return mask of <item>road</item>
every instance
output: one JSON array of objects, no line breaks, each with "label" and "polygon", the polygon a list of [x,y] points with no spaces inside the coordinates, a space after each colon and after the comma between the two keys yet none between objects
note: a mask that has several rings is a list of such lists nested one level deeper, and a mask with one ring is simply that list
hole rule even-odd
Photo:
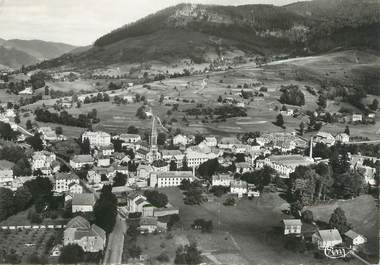
[{"label": "road", "polygon": [[34,135],[22,127],[18,125],[17,126],[18,130],[22,132],[21,133],[25,134],[29,136],[33,136]]},{"label": "road", "polygon": [[125,220],[118,214],[116,218],[116,223],[112,232],[109,236],[108,238],[108,242],[105,253],[103,264],[121,264],[122,260],[123,249],[124,243],[124,234],[126,233],[127,227]]}]

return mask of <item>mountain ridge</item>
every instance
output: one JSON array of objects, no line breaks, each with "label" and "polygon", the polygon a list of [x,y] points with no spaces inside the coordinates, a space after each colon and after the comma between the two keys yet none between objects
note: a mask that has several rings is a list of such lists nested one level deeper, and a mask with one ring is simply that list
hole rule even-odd
[{"label": "mountain ridge", "polygon": [[[380,12],[374,0],[364,0],[359,4],[354,0],[314,0],[310,2],[300,2],[285,6],[263,5],[223,6],[218,5],[180,4],[162,10],[114,30],[102,36],[95,41],[93,47],[85,51],[74,54],[66,54],[59,58],[39,65],[41,67],[52,67],[60,65],[83,66],[103,66],[112,64],[137,63],[156,60],[168,63],[182,59],[190,59],[196,63],[207,62],[216,57],[221,57],[232,51],[238,51],[249,56],[253,55],[268,56],[285,54],[289,56],[300,56],[321,53],[336,49],[365,48],[380,50],[380,45],[378,41],[380,34]],[[367,7],[372,9],[367,12]]]}]

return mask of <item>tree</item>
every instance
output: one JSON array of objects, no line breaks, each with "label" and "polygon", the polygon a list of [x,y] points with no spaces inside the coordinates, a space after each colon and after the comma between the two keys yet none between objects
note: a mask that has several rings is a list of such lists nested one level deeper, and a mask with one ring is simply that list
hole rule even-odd
[{"label": "tree", "polygon": [[221,95],[220,94],[217,100],[220,104],[223,100],[223,99]]},{"label": "tree", "polygon": [[17,114],[14,119],[14,121],[17,125],[18,124],[21,122],[19,115]]},{"label": "tree", "polygon": [[313,216],[313,212],[309,210],[306,210],[302,212],[302,216],[301,218],[303,222],[311,224],[312,223],[314,219]]},{"label": "tree", "polygon": [[144,195],[147,199],[149,203],[156,207],[161,208],[165,207],[166,206],[168,202],[168,198],[166,194],[158,192],[159,191],[153,190],[146,190],[144,193]]},{"label": "tree", "polygon": [[330,218],[329,223],[330,228],[335,228],[342,234],[343,234],[349,230],[350,230],[351,226],[347,223],[347,218],[346,218],[344,210],[341,208],[339,207],[335,209]]},{"label": "tree", "polygon": [[175,160],[171,160],[170,163],[170,169],[168,170],[172,171],[176,171],[177,169],[177,164]]},{"label": "tree", "polygon": [[32,172],[30,164],[26,157],[23,157],[16,161],[16,162],[13,168],[13,174],[16,176],[28,176],[32,174]]},{"label": "tree", "polygon": [[283,127],[284,125],[284,119],[282,115],[283,114],[278,114],[276,118],[275,126],[276,125],[280,127]]},{"label": "tree", "polygon": [[196,243],[191,243],[193,244],[187,245],[184,247],[180,246],[176,251],[176,254],[174,262],[176,264],[200,264],[202,261],[201,253],[198,249]]},{"label": "tree", "polygon": [[162,104],[164,100],[164,96],[165,95],[161,94],[159,99],[159,103]]},{"label": "tree", "polygon": [[319,106],[323,109],[325,109],[327,105],[327,100],[325,96],[321,94],[319,97],[317,102],[318,106]]},{"label": "tree", "polygon": [[136,113],[136,117],[138,117],[138,118],[143,120],[147,118],[147,115],[146,115],[144,106],[140,106],[137,110]]},{"label": "tree", "polygon": [[347,133],[345,134],[350,135],[350,130],[349,126],[346,126],[345,131],[344,129],[344,133]]},{"label": "tree", "polygon": [[160,145],[164,145],[166,140],[166,134],[164,133],[160,133],[162,132],[158,133],[157,140],[157,144]]},{"label": "tree", "polygon": [[296,202],[292,203],[291,203],[290,207],[290,211],[292,215],[296,218],[300,218],[301,216],[301,212],[304,206],[302,202],[303,201],[297,200]]},{"label": "tree", "polygon": [[0,138],[4,138],[2,139],[13,141],[11,140],[16,140],[18,136],[21,133],[12,130],[10,124],[2,122],[0,122]]},{"label": "tree", "polygon": [[186,154],[183,158],[182,165],[182,170],[185,171],[189,170],[187,159]]},{"label": "tree", "polygon": [[15,209],[16,209],[19,211],[25,210],[30,204],[32,200],[32,195],[28,188],[24,186],[22,186],[15,191],[14,198]]},{"label": "tree", "polygon": [[123,174],[119,172],[117,172],[113,180],[113,186],[116,187],[121,186],[125,186],[128,176],[125,174]]},{"label": "tree", "polygon": [[301,136],[304,134],[305,125],[303,121],[302,121],[299,126],[299,132]]},{"label": "tree", "polygon": [[26,123],[26,128],[27,130],[31,130],[33,127],[31,120],[27,120]]},{"label": "tree", "polygon": [[55,133],[58,135],[62,135],[63,134],[63,130],[62,127],[59,126],[55,128]]},{"label": "tree", "polygon": [[39,134],[37,133],[33,136],[29,136],[31,137],[26,138],[26,142],[30,145],[31,145],[34,150],[37,151],[42,151],[43,149],[43,143],[41,139]]},{"label": "tree", "polygon": [[86,138],[88,137],[84,138],[82,143],[81,146],[81,150],[83,154],[90,154],[91,149],[90,144],[90,142],[88,138]]},{"label": "tree", "polygon": [[132,125],[127,128],[127,133],[132,134],[137,134],[138,133],[138,129],[134,126]]},{"label": "tree", "polygon": [[111,233],[116,222],[117,210],[117,200],[115,196],[112,192],[112,187],[108,185],[104,185],[101,191],[100,197],[97,201],[94,207],[95,224],[104,229],[107,233]]},{"label": "tree", "polygon": [[13,194],[12,190],[6,188],[0,187],[0,221],[2,221],[4,220],[14,213],[14,207]]},{"label": "tree", "polygon": [[49,95],[50,94],[49,87],[47,86],[45,86],[44,93],[45,95]]},{"label": "tree", "polygon": [[79,246],[75,244],[70,244],[65,246],[64,246],[61,251],[61,254],[59,258],[59,263],[68,264],[76,264],[80,263],[84,261],[84,254],[85,254],[82,248]]},{"label": "tree", "polygon": [[371,102],[373,103],[369,106],[371,110],[376,111],[378,109],[379,103],[377,99],[375,99]]}]

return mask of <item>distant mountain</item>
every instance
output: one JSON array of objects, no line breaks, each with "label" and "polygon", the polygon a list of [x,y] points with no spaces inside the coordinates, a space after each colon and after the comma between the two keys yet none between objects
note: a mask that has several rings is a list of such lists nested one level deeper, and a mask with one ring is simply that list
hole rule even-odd
[{"label": "distant mountain", "polygon": [[12,48],[6,48],[0,45],[0,65],[6,66],[14,69],[18,68],[23,65],[30,65],[39,62],[36,58],[22,51]]},{"label": "distant mountain", "polygon": [[[78,47],[62,43],[50,42],[38,40],[26,40],[14,39],[8,40],[0,39],[0,46],[2,53],[0,57],[0,64],[2,64],[13,68],[17,68],[23,65],[28,65],[37,63],[46,60],[52,59],[60,56]],[[6,51],[10,51],[7,55]]]},{"label": "distant mountain", "polygon": [[212,58],[224,56],[228,54],[247,54],[274,55],[278,54],[303,55],[324,52],[338,48],[368,48],[380,50],[380,45],[378,41],[380,34],[380,15],[378,0],[315,0],[310,2],[301,2],[281,7],[269,5],[220,6],[210,5],[180,4],[163,10],[115,30],[103,36],[96,40],[93,47],[83,52],[66,54],[59,58],[43,63],[39,67],[52,67],[60,65],[87,66],[99,66],[120,63],[140,62],[157,60],[169,63],[176,60],[188,58],[197,63],[208,61]]}]

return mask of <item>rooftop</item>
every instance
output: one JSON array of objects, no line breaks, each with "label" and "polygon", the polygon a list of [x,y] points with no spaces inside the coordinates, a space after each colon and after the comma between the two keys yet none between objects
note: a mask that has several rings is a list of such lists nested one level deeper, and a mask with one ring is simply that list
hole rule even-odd
[{"label": "rooftop", "polygon": [[159,172],[158,174],[158,178],[193,178],[193,176],[192,171],[169,171],[167,172]]},{"label": "rooftop", "polygon": [[95,198],[94,194],[90,193],[83,193],[81,194],[74,194],[73,197],[72,201],[72,205],[89,205],[93,206],[95,203]]}]

